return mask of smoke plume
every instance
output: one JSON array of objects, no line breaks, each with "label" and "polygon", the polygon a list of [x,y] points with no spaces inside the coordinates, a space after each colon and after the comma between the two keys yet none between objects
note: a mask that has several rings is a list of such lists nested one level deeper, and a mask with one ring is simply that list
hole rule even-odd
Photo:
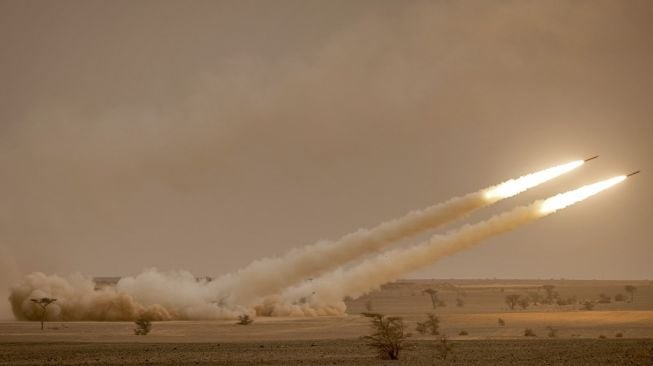
[{"label": "smoke plume", "polygon": [[[385,222],[372,229],[362,229],[348,235],[333,243],[323,242],[297,249],[281,257],[261,259],[233,274],[228,274],[214,281],[195,278],[191,273],[184,271],[163,273],[152,269],[133,277],[122,278],[114,287],[96,288],[93,281],[80,275],[65,278],[37,273],[30,274],[22,284],[13,287],[10,302],[17,319],[35,319],[39,317],[39,309],[33,306],[30,299],[45,297],[57,298],[57,302],[47,307],[49,319],[66,320],[128,320],[143,315],[159,320],[232,318],[244,313],[254,313],[252,306],[264,301],[263,309],[259,306],[258,313],[266,315],[331,315],[344,313],[344,304],[337,302],[347,293],[358,297],[357,286],[363,286],[365,292],[370,281],[359,281],[366,276],[376,276],[376,282],[384,283],[409,269],[429,263],[428,248],[423,245],[403,251],[394,250],[390,255],[402,258],[397,265],[381,273],[368,275],[364,273],[380,258],[368,260],[346,273],[338,269],[317,281],[320,292],[320,307],[306,301],[310,296],[302,295],[299,303],[286,304],[271,298],[264,300],[265,296],[278,294],[283,290],[304,280],[308,276],[336,268],[369,253],[376,252],[393,242],[462,217],[482,207],[515,195],[581,166],[584,162],[579,160],[549,168],[420,210],[411,212],[400,218]],[[306,290],[301,287],[286,291],[285,297],[296,298]],[[488,234],[499,230],[491,219],[487,226]],[[347,284],[341,282],[351,275],[357,279]],[[478,241],[484,236],[477,233]],[[413,256],[422,257],[412,261]]]},{"label": "smoke plume", "polygon": [[428,265],[446,256],[452,255],[493,236],[505,233],[527,223],[548,215],[600,192],[624,180],[626,176],[619,176],[586,186],[517,208],[472,225],[468,224],[446,235],[436,235],[424,243],[405,249],[396,249],[367,260],[352,268],[336,270],[308,283],[288,289],[280,296],[267,299],[257,308],[257,312],[262,315],[280,316],[295,315],[307,315],[312,316],[333,313],[335,309],[345,309],[343,299],[346,295],[355,298],[375,289],[385,283],[393,281],[411,272]]},{"label": "smoke plume", "polygon": [[282,256],[257,260],[237,272],[224,275],[212,284],[216,293],[231,304],[251,305],[263,296],[274,294],[311,276],[320,274],[371,253],[377,252],[395,242],[461,218],[483,207],[523,192],[583,165],[582,159],[549,168],[498,184],[464,196],[453,198],[443,203],[437,204],[421,210],[412,211],[402,217],[384,222],[372,229],[360,229],[341,238],[334,242],[321,242],[293,250]]},{"label": "smoke plume", "polygon": [[115,287],[96,288],[94,281],[79,274],[66,277],[36,273],[29,274],[22,283],[11,288],[10,300],[13,312],[18,320],[35,320],[41,317],[40,309],[32,304],[31,299],[46,297],[58,299],[47,308],[47,319],[66,321],[120,321],[133,320],[141,315],[154,320],[181,320],[233,318],[240,314],[248,313],[248,309],[240,308],[227,309],[209,301],[207,279],[196,279],[191,273],[183,271],[163,273],[151,268],[134,277],[127,277],[120,280]]}]

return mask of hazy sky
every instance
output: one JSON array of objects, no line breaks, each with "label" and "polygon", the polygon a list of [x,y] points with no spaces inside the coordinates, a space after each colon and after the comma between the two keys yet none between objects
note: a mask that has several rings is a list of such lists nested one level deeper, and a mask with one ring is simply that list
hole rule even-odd
[{"label": "hazy sky", "polygon": [[146,267],[189,270],[198,275],[216,275],[239,268],[254,259],[343,234],[506,179],[571,160],[601,154],[601,158],[567,176],[473,216],[470,221],[586,183],[638,169],[644,173],[599,196],[415,273],[412,277],[465,278],[653,278],[653,197],[651,181],[653,162],[653,1],[223,1],[0,1],[0,264],[4,280],[33,271],[64,274],[79,271],[93,276],[134,274]]}]

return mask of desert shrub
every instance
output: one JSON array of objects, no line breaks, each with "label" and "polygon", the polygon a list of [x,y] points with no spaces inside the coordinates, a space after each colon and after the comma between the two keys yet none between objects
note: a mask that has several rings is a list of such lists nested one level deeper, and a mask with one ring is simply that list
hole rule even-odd
[{"label": "desert shrub", "polygon": [[518,304],[521,308],[525,310],[526,309],[530,306],[530,302],[528,298],[524,297],[523,297],[518,300]]},{"label": "desert shrub", "polygon": [[502,318],[498,318],[498,322],[499,326],[505,326],[505,322]]},{"label": "desert shrub", "polygon": [[253,321],[253,320],[248,314],[238,315],[238,322],[235,324],[242,325],[249,325],[254,322]]},{"label": "desert shrub", "polygon": [[604,304],[609,303],[611,303],[611,297],[605,294],[601,293],[600,295],[599,293],[599,298],[598,303]]},{"label": "desert shrub", "polygon": [[446,336],[447,335],[444,335],[440,337],[435,346],[436,351],[438,355],[442,360],[446,360],[447,356],[453,351],[453,345],[448,340]]},{"label": "desert shrub", "polygon": [[555,338],[557,337],[557,329],[553,328],[552,326],[548,326],[547,328],[548,332],[548,334],[547,332],[548,337]]},{"label": "desert shrub", "polygon": [[369,346],[376,349],[381,359],[398,360],[400,352],[403,349],[405,340],[411,335],[406,332],[405,326],[402,319],[397,317],[386,317],[382,314],[378,313],[363,313],[362,315],[370,319],[373,332],[371,335],[362,337],[362,339],[367,341]]},{"label": "desert shrub", "polygon": [[555,286],[551,285],[546,285],[542,286],[542,288],[545,292],[545,297],[542,302],[546,304],[553,304],[558,297],[557,291],[556,293],[555,290]]},{"label": "desert shrub", "polygon": [[624,289],[629,295],[630,293],[630,302],[633,302],[634,300],[634,295],[637,289],[635,286],[630,285],[626,285],[625,287],[624,285]]},{"label": "desert shrub", "polygon": [[134,322],[136,326],[134,330],[135,335],[146,335],[151,331],[151,327],[152,325],[150,320],[144,317],[138,317]]},{"label": "desert shrub", "polygon": [[590,311],[594,309],[595,305],[593,302],[589,301],[584,301],[582,309],[585,310]]},{"label": "desert shrub", "polygon": [[620,333],[616,333],[615,336],[617,338],[623,338],[623,333],[619,332]]},{"label": "desert shrub", "polygon": [[617,302],[622,302],[626,301],[626,296],[620,293],[619,293],[614,296],[614,301]]},{"label": "desert shrub", "polygon": [[467,336],[469,333],[465,330],[463,330],[459,332],[459,335],[462,336]]},{"label": "desert shrub", "polygon": [[516,294],[505,295],[505,301],[506,303],[510,308],[512,311],[518,303],[520,298],[520,295]]},{"label": "desert shrub", "polygon": [[536,335],[532,329],[530,328],[526,328],[524,331],[524,336],[529,337],[535,337]]},{"label": "desert shrub", "polygon": [[598,336],[599,339],[606,339],[607,337],[606,336],[601,334],[601,335]]},{"label": "desert shrub", "polygon": [[416,329],[420,334],[424,334],[428,333],[432,335],[439,335],[439,327],[440,319],[436,315],[432,313],[427,313],[427,319],[423,322],[417,322]]},{"label": "desert shrub", "polygon": [[456,298],[456,306],[459,307],[464,307],[464,300],[461,298]]},{"label": "desert shrub", "polygon": [[527,294],[527,295],[530,300],[532,304],[532,305],[537,306],[542,300],[543,299],[541,294],[538,292],[531,292]]},{"label": "desert shrub", "polygon": [[572,296],[565,299],[561,298],[559,298],[556,300],[556,304],[560,306],[571,305],[577,303],[577,301],[578,301],[576,296]]}]

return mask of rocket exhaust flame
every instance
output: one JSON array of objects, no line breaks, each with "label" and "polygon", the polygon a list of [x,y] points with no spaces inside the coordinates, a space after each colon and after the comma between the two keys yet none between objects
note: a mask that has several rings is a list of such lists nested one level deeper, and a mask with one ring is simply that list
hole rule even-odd
[{"label": "rocket exhaust flame", "polygon": [[548,214],[564,208],[581,201],[606,189],[625,180],[628,177],[624,175],[620,175],[606,180],[582,187],[573,191],[560,194],[547,199],[542,202],[539,209],[542,214]]},{"label": "rocket exhaust flame", "polygon": [[488,200],[497,200],[511,197],[550,180],[577,168],[593,158],[585,160],[578,160],[567,163],[514,179],[505,182],[489,189],[485,191],[484,197]]}]

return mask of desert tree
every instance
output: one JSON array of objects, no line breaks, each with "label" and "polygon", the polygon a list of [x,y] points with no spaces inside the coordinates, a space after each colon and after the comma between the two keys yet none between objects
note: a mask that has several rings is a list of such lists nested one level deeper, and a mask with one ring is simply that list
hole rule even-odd
[{"label": "desert tree", "polygon": [[446,306],[445,302],[438,297],[438,291],[434,289],[430,288],[428,288],[423,291],[423,294],[427,294],[430,297],[433,309],[435,309],[439,306]]},{"label": "desert tree", "polygon": [[626,298],[623,294],[619,293],[614,296],[614,301],[617,302],[623,302],[627,299]]},{"label": "desert tree", "polygon": [[248,314],[238,315],[238,322],[235,324],[242,325],[249,325],[254,322],[253,321],[253,320]]},{"label": "desert tree", "polygon": [[634,295],[637,290],[637,289],[635,286],[631,285],[627,285],[623,287],[625,288],[624,289],[630,296],[630,302],[633,302],[634,300]]},{"label": "desert tree", "polygon": [[40,307],[41,311],[40,321],[41,325],[41,330],[44,330],[44,322],[46,321],[47,313],[47,307],[56,301],[58,300],[54,298],[42,297],[43,298],[31,299],[29,300],[33,302],[33,303]]},{"label": "desert tree", "polygon": [[499,326],[505,326],[505,322],[502,318],[498,318],[498,322]]},{"label": "desert tree", "polygon": [[525,310],[526,309],[530,306],[530,302],[528,298],[524,297],[520,297],[517,302],[520,307]]},{"label": "desert tree", "polygon": [[405,340],[410,337],[410,333],[407,333],[405,325],[402,319],[398,317],[386,317],[382,314],[378,313],[363,313],[362,315],[370,319],[373,332],[371,335],[363,336],[362,339],[367,341],[368,346],[376,349],[380,358],[388,360],[398,360],[401,350],[403,349]]},{"label": "desert tree", "polygon": [[417,322],[416,329],[420,334],[424,334],[428,333],[432,335],[439,335],[439,327],[440,321],[439,317],[432,313],[428,313],[425,321],[421,322]]},{"label": "desert tree", "polygon": [[589,301],[585,301],[583,304],[582,309],[585,310],[590,311],[594,309],[595,305],[593,302]]},{"label": "desert tree", "polygon": [[511,310],[514,310],[515,306],[518,304],[520,297],[520,295],[518,294],[510,294],[505,296],[505,300],[506,304],[510,307]]},{"label": "desert tree", "polygon": [[442,335],[438,340],[436,344],[435,345],[435,349],[440,359],[445,360],[446,360],[447,356],[453,351],[453,344],[447,339],[446,335]]},{"label": "desert tree", "polygon": [[529,292],[528,295],[528,297],[533,305],[535,306],[540,305],[538,304],[542,302],[542,295],[538,292]]},{"label": "desert tree", "polygon": [[557,299],[557,294],[555,291],[555,286],[553,285],[543,285],[542,288],[545,292],[545,297],[543,301],[542,302],[546,304],[553,304],[555,299],[556,297]]},{"label": "desert tree", "polygon": [[152,325],[150,319],[146,318],[148,317],[141,316],[134,321],[136,327],[134,330],[135,335],[147,335],[151,330]]},{"label": "desert tree", "polygon": [[464,307],[464,300],[462,298],[458,297],[457,299],[456,297],[456,306],[459,307]]}]

